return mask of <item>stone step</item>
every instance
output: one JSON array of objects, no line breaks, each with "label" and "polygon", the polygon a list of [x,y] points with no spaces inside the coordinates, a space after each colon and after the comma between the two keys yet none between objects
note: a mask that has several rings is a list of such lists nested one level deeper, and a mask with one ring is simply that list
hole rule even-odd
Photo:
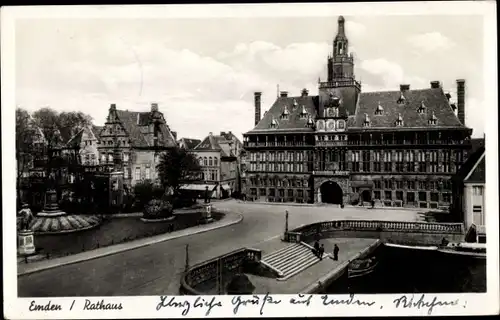
[{"label": "stone step", "polygon": [[[303,243],[294,243],[263,257],[262,259],[262,263],[278,272],[279,276],[278,280],[285,280],[306,269],[320,261],[321,261],[312,251],[312,247]],[[328,255],[324,255],[325,259]]]},{"label": "stone step", "polygon": [[273,252],[269,254],[262,257],[262,260],[270,260],[274,257],[278,256],[280,254],[284,251],[289,250],[292,248],[295,248],[300,246],[301,245],[297,243],[293,243],[283,248]]},{"label": "stone step", "polygon": [[283,260],[284,257],[291,257],[300,252],[304,249],[298,243],[298,245],[291,247],[287,250],[283,251],[279,254],[274,256],[269,259],[264,259],[266,262],[271,263],[275,263]]}]

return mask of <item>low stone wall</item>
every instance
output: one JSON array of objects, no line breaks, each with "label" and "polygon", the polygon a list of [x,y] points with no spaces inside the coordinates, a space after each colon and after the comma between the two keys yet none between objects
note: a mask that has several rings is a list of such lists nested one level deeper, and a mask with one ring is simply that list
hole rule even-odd
[{"label": "low stone wall", "polygon": [[215,280],[217,276],[220,272],[225,273],[235,272],[239,270],[242,270],[246,261],[254,261],[259,262],[262,254],[260,250],[249,248],[242,248],[229,253],[225,255],[208,260],[189,268],[181,278],[180,291],[180,295],[203,295],[204,293],[196,290],[195,287],[205,282]]},{"label": "low stone wall", "polygon": [[438,223],[416,222],[357,220],[339,220],[314,223],[291,230],[284,235],[284,240],[288,242],[314,241],[315,237],[324,238],[374,238],[379,239],[383,242],[411,245],[435,245],[440,243],[443,237],[452,242],[459,242],[464,240],[464,226],[460,223]]}]

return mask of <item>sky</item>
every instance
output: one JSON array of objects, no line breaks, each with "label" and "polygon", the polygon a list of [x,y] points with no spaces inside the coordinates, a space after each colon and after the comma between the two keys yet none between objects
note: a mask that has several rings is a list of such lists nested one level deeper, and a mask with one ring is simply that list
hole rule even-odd
[{"label": "sky", "polygon": [[[302,88],[307,88],[311,95],[316,95],[318,78],[326,79],[327,56],[332,50],[332,42],[337,30],[337,15],[313,17],[192,18],[162,19],[157,18],[125,19],[21,19],[16,21],[15,30],[16,105],[31,111],[47,106],[59,111],[82,111],[91,115],[97,125],[104,125],[110,104],[115,103],[120,110],[148,111],[152,102],[158,103],[170,127],[180,137],[203,139],[209,132],[231,131],[241,138],[243,133],[252,129],[254,124],[253,91],[262,91],[262,115],[276,99],[277,88],[288,91],[290,96],[299,95]],[[485,128],[485,89],[483,81],[483,20],[481,15],[440,15],[360,16],[344,15],[350,51],[354,53],[356,78],[362,82],[362,91],[398,90],[401,83],[408,83],[413,88],[427,88],[433,80],[440,80],[444,88],[456,101],[456,79],[466,79],[466,125],[473,128],[473,137],[482,137]]]}]

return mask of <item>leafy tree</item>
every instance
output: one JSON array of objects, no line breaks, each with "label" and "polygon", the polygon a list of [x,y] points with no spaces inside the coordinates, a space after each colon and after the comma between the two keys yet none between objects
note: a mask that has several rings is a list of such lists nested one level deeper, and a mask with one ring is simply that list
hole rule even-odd
[{"label": "leafy tree", "polygon": [[34,130],[29,113],[25,110],[21,108],[16,108],[16,150],[17,172],[17,178],[16,182],[18,201],[21,197],[20,193],[20,189],[21,179],[23,174],[29,167],[33,160],[33,156],[32,153],[34,145],[34,138],[35,134]]},{"label": "leafy tree", "polygon": [[193,154],[186,150],[177,146],[161,154],[160,161],[157,167],[161,183],[165,189],[169,187],[172,191],[174,197],[178,197],[182,186],[200,180],[201,168],[197,159]]}]

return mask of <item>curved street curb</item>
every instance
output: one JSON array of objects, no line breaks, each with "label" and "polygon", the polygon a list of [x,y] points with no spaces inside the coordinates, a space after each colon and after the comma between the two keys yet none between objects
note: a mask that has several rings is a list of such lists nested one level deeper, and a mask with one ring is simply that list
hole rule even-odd
[{"label": "curved street curb", "polygon": [[[190,227],[179,231],[179,235],[167,234],[159,235],[147,238],[140,239],[120,244],[110,246],[80,253],[74,255],[47,260],[42,261],[47,265],[34,266],[31,268],[27,267],[26,270],[19,271],[19,265],[17,266],[18,272],[17,276],[21,276],[63,266],[99,258],[155,244],[183,237],[211,231],[233,225],[239,223],[243,220],[243,215],[240,213],[236,213],[237,217],[236,219],[228,222],[210,226],[204,225],[200,225],[201,228],[193,230]],[[190,230],[191,232],[183,234],[184,230]],[[63,261],[67,259],[69,261]],[[59,262],[58,260],[63,260]]]}]

